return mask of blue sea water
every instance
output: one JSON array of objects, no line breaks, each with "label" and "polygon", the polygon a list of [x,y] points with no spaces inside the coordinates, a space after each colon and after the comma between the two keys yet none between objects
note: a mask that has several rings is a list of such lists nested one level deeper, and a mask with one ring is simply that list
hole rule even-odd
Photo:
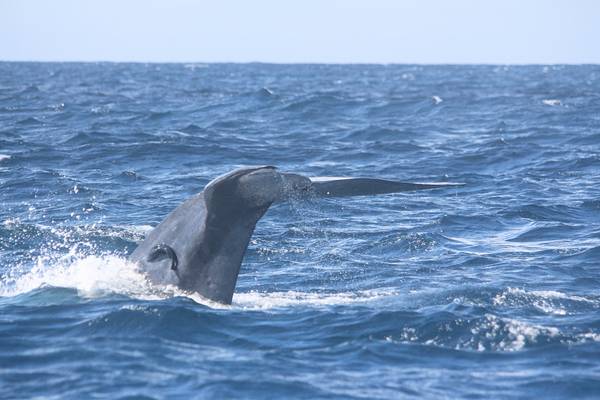
[{"label": "blue sea water", "polygon": [[[0,398],[120,399],[205,398],[376,399],[416,398],[441,399],[600,398],[600,66],[493,66],[0,63]],[[258,224],[244,260],[232,306],[217,306],[172,288],[152,286],[125,258],[167,213],[215,177],[239,166],[267,164],[302,174],[382,177],[410,181],[465,181],[463,188],[365,197],[317,200],[273,206]]]}]

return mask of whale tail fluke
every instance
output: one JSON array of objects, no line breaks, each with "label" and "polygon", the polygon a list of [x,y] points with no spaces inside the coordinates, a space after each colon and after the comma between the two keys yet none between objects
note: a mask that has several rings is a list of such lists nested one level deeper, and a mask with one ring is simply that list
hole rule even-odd
[{"label": "whale tail fluke", "polygon": [[410,191],[463,186],[463,183],[438,182],[426,183],[420,183],[402,182],[382,179],[368,178],[336,177],[310,177],[312,193],[319,197],[340,197],[351,196],[372,195]]},{"label": "whale tail fluke", "polygon": [[129,259],[139,265],[151,282],[168,285],[176,285],[183,290],[197,293],[207,299],[224,304],[231,304],[242,261],[257,222],[273,203],[297,198],[316,197],[334,197],[372,195],[429,189],[455,187],[464,185],[455,183],[413,183],[371,178],[333,177],[308,177],[292,173],[281,173],[271,166],[240,168],[214,179],[202,191],[184,202],[167,216],[130,255]]}]

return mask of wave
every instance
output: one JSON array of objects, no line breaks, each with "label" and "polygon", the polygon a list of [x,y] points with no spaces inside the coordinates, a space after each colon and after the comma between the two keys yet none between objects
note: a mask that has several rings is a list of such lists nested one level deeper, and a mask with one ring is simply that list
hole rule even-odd
[{"label": "wave", "polygon": [[436,313],[423,317],[418,317],[405,322],[399,333],[384,335],[382,340],[390,342],[419,344],[423,346],[457,350],[462,351],[489,352],[519,352],[548,346],[573,345],[600,342],[600,333],[594,330],[579,331],[557,326],[551,326],[520,319],[497,315],[489,313],[476,317],[450,313]]},{"label": "wave", "polygon": [[495,296],[492,301],[495,306],[514,308],[533,308],[546,314],[561,315],[590,312],[600,309],[600,299],[590,298],[578,295],[571,295],[552,290],[538,290],[528,291],[523,289],[510,287]]}]

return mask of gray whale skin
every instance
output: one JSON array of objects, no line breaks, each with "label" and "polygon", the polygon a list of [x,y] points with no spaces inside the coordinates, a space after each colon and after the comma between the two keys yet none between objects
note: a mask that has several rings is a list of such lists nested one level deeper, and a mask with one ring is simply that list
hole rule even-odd
[{"label": "gray whale skin", "polygon": [[453,183],[411,183],[369,178],[325,177],[306,177],[296,174],[280,172],[273,166],[261,166],[236,169],[213,180],[198,194],[191,197],[169,214],[130,255],[129,259],[137,264],[150,281],[157,284],[173,284],[186,291],[195,292],[207,299],[218,303],[231,304],[236,283],[243,257],[256,224],[272,204],[293,198],[354,196],[381,194],[462,185]]}]

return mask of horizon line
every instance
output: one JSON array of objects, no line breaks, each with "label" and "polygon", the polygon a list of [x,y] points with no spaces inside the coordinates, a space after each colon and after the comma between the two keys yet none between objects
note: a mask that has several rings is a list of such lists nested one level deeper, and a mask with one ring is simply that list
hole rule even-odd
[{"label": "horizon line", "polygon": [[595,66],[600,65],[600,62],[552,62],[548,63],[534,62],[514,62],[510,63],[504,62],[365,62],[361,61],[353,62],[344,62],[302,61],[303,62],[295,61],[160,61],[154,60],[150,61],[130,60],[50,60],[0,59],[0,63],[52,63],[57,64],[61,63],[100,64],[240,64],[287,65],[381,65],[379,66],[394,65],[431,66],[539,66]]}]

